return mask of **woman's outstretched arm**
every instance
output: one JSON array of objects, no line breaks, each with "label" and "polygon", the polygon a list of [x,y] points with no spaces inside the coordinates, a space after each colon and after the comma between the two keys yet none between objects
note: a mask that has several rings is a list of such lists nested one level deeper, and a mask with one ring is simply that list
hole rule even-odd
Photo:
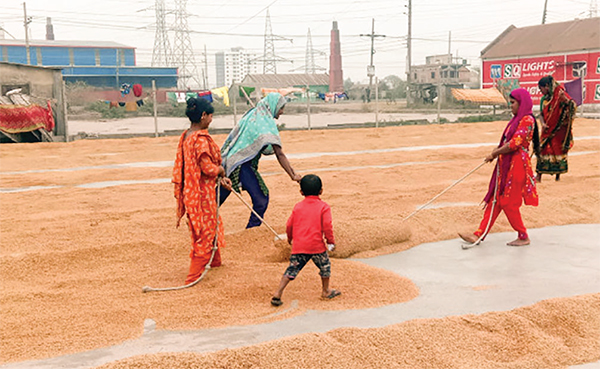
[{"label": "woman's outstretched arm", "polygon": [[292,167],[284,152],[283,151],[281,146],[276,145],[272,145],[276,156],[278,161],[281,166],[286,172],[290,177],[294,181],[298,182],[302,179],[301,175],[297,174]]}]

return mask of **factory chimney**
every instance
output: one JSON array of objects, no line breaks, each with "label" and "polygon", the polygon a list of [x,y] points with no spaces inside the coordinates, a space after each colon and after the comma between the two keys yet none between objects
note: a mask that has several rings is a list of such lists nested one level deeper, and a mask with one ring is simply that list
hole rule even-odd
[{"label": "factory chimney", "polygon": [[51,22],[51,18],[49,17],[47,17],[46,32],[46,40],[53,40],[55,39],[53,30],[53,26]]},{"label": "factory chimney", "polygon": [[338,26],[337,21],[333,21],[333,27],[331,31],[330,54],[329,84],[329,92],[344,92],[343,81],[343,73],[342,68],[341,53],[340,40]]}]

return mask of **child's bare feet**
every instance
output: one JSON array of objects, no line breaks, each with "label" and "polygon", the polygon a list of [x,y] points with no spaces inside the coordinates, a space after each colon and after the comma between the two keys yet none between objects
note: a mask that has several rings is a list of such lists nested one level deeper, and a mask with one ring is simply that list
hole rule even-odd
[{"label": "child's bare feet", "polygon": [[530,244],[530,240],[528,238],[524,240],[518,239],[515,240],[507,243],[508,246],[525,246]]},{"label": "child's bare feet", "polygon": [[475,243],[477,240],[478,239],[474,234],[470,233],[460,233],[459,231],[458,235],[465,241],[469,243]]},{"label": "child's bare feet", "polygon": [[341,293],[341,292],[337,290],[333,289],[330,289],[326,294],[322,294],[322,299],[332,299],[342,294]]}]

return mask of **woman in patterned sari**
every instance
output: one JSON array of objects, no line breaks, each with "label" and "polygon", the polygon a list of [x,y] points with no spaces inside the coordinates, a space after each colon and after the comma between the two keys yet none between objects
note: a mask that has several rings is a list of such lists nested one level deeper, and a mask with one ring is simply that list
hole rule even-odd
[{"label": "woman in patterned sari", "polygon": [[542,174],[554,174],[557,182],[560,178],[560,174],[568,172],[568,167],[567,156],[569,149],[573,146],[572,125],[576,112],[576,103],[567,93],[563,87],[550,76],[546,76],[539,80],[538,85],[543,94],[540,105],[542,129],[540,140],[540,151],[537,155],[537,163],[536,167],[537,177],[537,181],[541,182]]},{"label": "woman in patterned sari", "polygon": [[[252,200],[253,208],[262,218],[267,209],[269,198],[269,191],[258,171],[258,164],[262,155],[270,155],[275,154],[280,165],[293,181],[299,182],[302,176],[295,172],[283,151],[276,121],[282,113],[286,102],[285,97],[278,93],[270,93],[244,115],[238,124],[229,134],[221,149],[226,176],[231,179],[233,191],[240,192],[240,188],[248,192]],[[261,226],[261,220],[252,213],[246,227],[247,228]],[[227,189],[222,187],[220,197],[222,204],[231,192]]]},{"label": "woman in patterned sari", "polygon": [[538,146],[536,123],[532,113],[533,103],[527,90],[520,88],[512,91],[510,97],[511,106],[513,117],[506,127],[499,144],[484,160],[489,163],[498,158],[495,169],[488,187],[488,191],[484,199],[486,204],[484,216],[477,230],[473,233],[458,233],[461,238],[470,243],[475,243],[480,237],[484,237],[488,234],[500,212],[504,211],[511,225],[518,233],[517,239],[508,243],[509,246],[523,246],[531,244],[519,210],[523,202],[527,205],[538,206],[538,197],[529,154],[529,144],[533,139],[534,149]]},{"label": "woman in patterned sari", "polygon": [[173,173],[174,193],[178,203],[177,214],[177,228],[182,218],[186,213],[192,241],[190,256],[191,260],[188,276],[185,281],[186,285],[194,282],[200,278],[212,256],[215,238],[218,244],[210,267],[217,267],[221,265],[221,259],[219,248],[224,246],[224,230],[220,215],[217,220],[217,205],[215,188],[218,180],[223,187],[230,188],[231,184],[228,178],[224,178],[225,172],[221,162],[220,149],[208,132],[208,127],[212,121],[214,109],[208,101],[202,98],[189,98],[187,102],[186,114],[189,118],[191,123],[190,128],[183,133],[179,141]]}]

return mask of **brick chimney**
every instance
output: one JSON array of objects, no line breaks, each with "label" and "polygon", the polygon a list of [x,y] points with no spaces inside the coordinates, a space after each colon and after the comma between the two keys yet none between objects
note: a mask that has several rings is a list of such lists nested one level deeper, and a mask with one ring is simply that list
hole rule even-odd
[{"label": "brick chimney", "polygon": [[51,22],[51,18],[49,17],[47,17],[46,32],[46,40],[53,40],[55,39],[53,31],[53,26]]},{"label": "brick chimney", "polygon": [[343,75],[341,57],[341,53],[340,40],[338,26],[337,21],[333,21],[333,27],[331,31],[330,54],[329,84],[329,92],[344,92],[343,79]]}]

